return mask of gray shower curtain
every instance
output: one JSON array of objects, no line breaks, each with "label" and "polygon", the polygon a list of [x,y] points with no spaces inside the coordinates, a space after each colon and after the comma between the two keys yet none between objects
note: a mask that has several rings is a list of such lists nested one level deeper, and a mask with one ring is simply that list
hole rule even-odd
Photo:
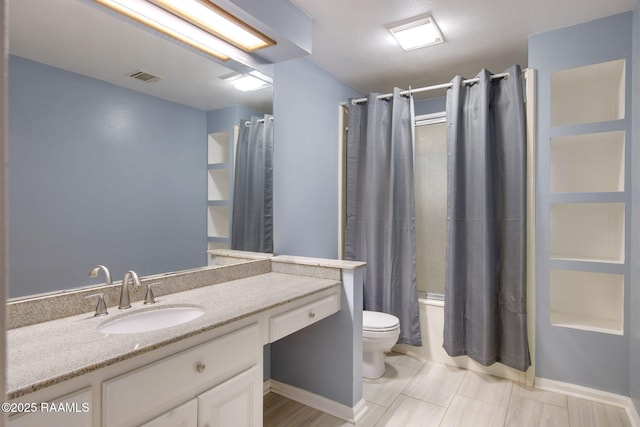
[{"label": "gray shower curtain", "polygon": [[345,258],[367,262],[364,278],[364,309],[391,313],[400,319],[400,332],[399,342],[414,345],[421,345],[416,278],[413,167],[413,100],[400,96],[398,89],[394,89],[393,98],[384,100],[375,99],[377,94],[369,94],[367,104],[350,104],[347,145],[347,169]]},{"label": "gray shower curtain", "polygon": [[253,117],[249,120],[241,120],[236,151],[232,215],[231,249],[269,253],[273,253],[273,117],[267,114],[263,118]]},{"label": "gray shower curtain", "polygon": [[523,371],[530,366],[526,320],[526,280],[525,272],[526,250],[526,138],[523,86],[520,66],[514,66],[509,69],[507,78],[491,80],[489,71],[484,70],[478,75],[479,83],[464,85],[460,76],[455,77],[447,93],[448,159],[448,231],[446,257],[444,348],[450,356],[466,355],[486,366],[497,361]]}]

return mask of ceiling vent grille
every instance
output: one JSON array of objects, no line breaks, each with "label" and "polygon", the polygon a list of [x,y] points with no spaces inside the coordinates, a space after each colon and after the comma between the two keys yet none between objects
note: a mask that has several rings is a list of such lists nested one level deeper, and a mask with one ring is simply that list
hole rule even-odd
[{"label": "ceiling vent grille", "polygon": [[138,70],[128,74],[129,77],[142,81],[146,83],[151,83],[159,81],[162,78],[141,70]]}]

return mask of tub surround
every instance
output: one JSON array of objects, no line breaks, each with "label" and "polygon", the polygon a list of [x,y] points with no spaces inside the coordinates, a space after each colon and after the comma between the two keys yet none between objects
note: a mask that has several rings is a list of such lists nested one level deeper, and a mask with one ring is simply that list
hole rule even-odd
[{"label": "tub surround", "polygon": [[[363,263],[339,262],[292,257],[275,257],[226,251],[222,251],[215,256],[222,263],[229,262],[231,257],[239,260],[237,264],[192,270],[163,276],[170,285],[157,287],[155,307],[178,305],[191,305],[205,308],[205,314],[195,320],[169,328],[137,334],[111,335],[106,336],[96,328],[104,322],[149,307],[142,304],[144,297],[144,286],[132,293],[133,310],[121,311],[112,305],[118,300],[110,296],[109,316],[97,318],[93,316],[94,302],[84,306],[85,313],[12,329],[7,332],[8,356],[7,390],[10,400],[100,369],[168,345],[216,330],[258,322],[264,326],[263,320],[278,312],[278,308],[296,301],[303,303],[307,300],[338,292],[340,288],[340,267],[359,268]],[[79,299],[78,292],[96,292],[92,289],[16,302],[13,306],[51,304],[45,311],[51,311],[63,304],[65,295],[73,302]],[[168,294],[173,289],[180,287],[179,281],[189,290]],[[60,357],[59,348],[65,348],[65,357]],[[276,272],[271,270],[289,270],[296,273]],[[145,277],[143,283],[159,278]],[[26,307],[13,308],[18,311],[26,311]],[[330,275],[333,279],[318,277]],[[241,278],[228,279],[235,275]],[[259,260],[250,260],[254,256]]]}]

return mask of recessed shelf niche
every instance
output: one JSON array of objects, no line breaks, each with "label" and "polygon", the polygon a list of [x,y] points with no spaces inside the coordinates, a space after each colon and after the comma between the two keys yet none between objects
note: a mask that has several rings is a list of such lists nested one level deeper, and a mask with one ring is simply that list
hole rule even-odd
[{"label": "recessed shelf niche", "polygon": [[208,237],[222,237],[226,238],[229,237],[229,206],[220,205],[222,206],[215,205],[217,206],[208,206],[207,210],[208,212]]},{"label": "recessed shelf niche", "polygon": [[625,207],[624,203],[555,203],[550,205],[550,258],[617,263],[624,263],[625,255],[624,248],[625,238]]},{"label": "recessed shelf niche", "polygon": [[212,133],[208,135],[208,164],[212,164],[229,163],[229,132],[223,132]]},{"label": "recessed shelf niche", "polygon": [[229,200],[229,171],[226,169],[208,169],[208,200]]},{"label": "recessed shelf niche", "polygon": [[613,131],[551,138],[550,153],[550,190],[554,193],[585,192],[624,192],[625,164],[625,131]]},{"label": "recessed shelf niche", "polygon": [[624,275],[604,273],[563,270],[550,270],[550,321],[552,325],[622,335],[624,322]]},{"label": "recessed shelf niche", "polygon": [[625,59],[606,62],[553,72],[551,76],[551,126],[573,125],[623,119],[625,115]]}]

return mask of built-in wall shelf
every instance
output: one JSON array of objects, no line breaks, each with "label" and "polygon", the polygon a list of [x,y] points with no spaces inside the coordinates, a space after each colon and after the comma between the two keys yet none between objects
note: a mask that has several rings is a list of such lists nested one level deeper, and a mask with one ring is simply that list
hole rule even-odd
[{"label": "built-in wall shelf", "polygon": [[229,200],[229,171],[226,169],[208,169],[208,200]]},{"label": "built-in wall shelf", "polygon": [[624,263],[625,257],[625,203],[555,203],[550,205],[550,258],[561,259],[619,263]]},{"label": "built-in wall shelf", "polygon": [[207,165],[207,169],[211,170],[214,169],[227,169],[231,166],[230,165],[229,163],[217,163],[213,164],[209,164]]},{"label": "built-in wall shelf", "polygon": [[229,239],[230,238],[224,237],[207,237],[207,241],[217,246],[216,247],[216,249],[224,248],[228,248],[226,247],[220,247],[216,245],[220,245],[228,243]]},{"label": "built-in wall shelf", "polygon": [[208,135],[208,164],[229,163],[230,157],[229,132],[225,131],[221,132],[212,133]]},{"label": "built-in wall shelf", "polygon": [[612,61],[588,65],[571,69],[556,71],[551,74],[551,126],[560,126],[616,120],[625,118],[625,59]]},{"label": "built-in wall shelf", "polygon": [[624,275],[595,272],[560,270],[551,269],[550,278],[550,293],[551,297],[550,312],[550,321],[552,325],[613,334],[622,335],[624,324]]},{"label": "built-in wall shelf", "polygon": [[615,274],[624,274],[626,270],[625,264],[621,263],[615,263],[581,259],[576,260],[572,259],[561,259],[553,258],[549,260],[550,269],[579,271],[592,272],[597,272]]},{"label": "built-in wall shelf", "polygon": [[625,131],[614,131],[558,137],[552,138],[550,146],[550,189],[552,193],[590,192],[624,192],[625,165]]},{"label": "built-in wall shelf", "polygon": [[217,206],[207,206],[208,218],[208,237],[221,237],[228,238],[230,229],[229,224],[229,215],[230,207],[225,205]]},{"label": "built-in wall shelf", "polygon": [[553,138],[558,137],[596,133],[620,131],[624,131],[626,128],[626,120],[624,119],[592,123],[585,123],[574,125],[570,125],[555,127],[549,129],[549,136]]},{"label": "built-in wall shelf", "polygon": [[563,203],[624,203],[626,200],[626,194],[623,192],[602,192],[594,193],[581,192],[577,193],[553,193],[549,194],[550,203],[554,204]]},{"label": "built-in wall shelf", "polygon": [[530,36],[528,67],[536,70],[537,78],[535,105],[537,114],[534,127],[536,142],[536,213],[535,217],[536,291],[536,376],[620,394],[628,387],[628,365],[606,362],[628,359],[629,311],[629,293],[633,261],[632,242],[639,238],[631,234],[636,216],[632,208],[635,161],[632,155],[632,126],[637,112],[631,109],[633,54],[631,44],[633,25],[631,14],[620,14],[595,21]]},{"label": "built-in wall shelf", "polygon": [[214,245],[216,249],[229,248],[230,220],[230,203],[231,166],[231,146],[230,135],[228,131],[209,133],[208,138],[207,192],[207,232],[208,240],[215,239],[215,241],[209,241],[209,245]]},{"label": "built-in wall shelf", "polygon": [[624,320],[624,285],[627,266],[625,257],[626,233],[625,215],[628,196],[626,192],[626,165],[625,74],[626,61],[622,59],[551,72],[549,160],[549,185],[547,199],[549,203],[549,252],[550,280],[549,285],[550,323],[555,326],[622,335]]}]

